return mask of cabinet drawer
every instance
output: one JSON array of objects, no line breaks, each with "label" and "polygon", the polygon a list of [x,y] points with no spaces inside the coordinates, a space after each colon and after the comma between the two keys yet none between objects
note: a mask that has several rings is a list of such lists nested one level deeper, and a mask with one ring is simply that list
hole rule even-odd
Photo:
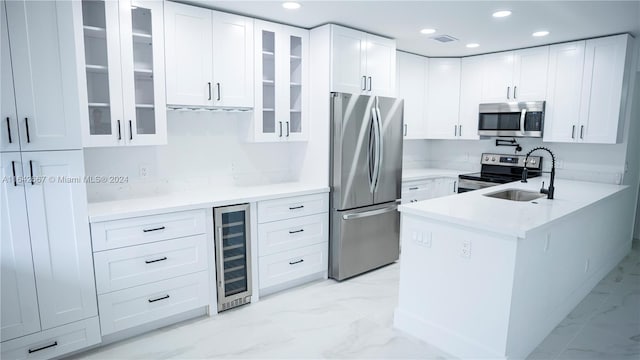
[{"label": "cabinet drawer", "polygon": [[322,243],[283,252],[259,258],[259,286],[261,290],[272,286],[277,285],[309,275],[328,270],[327,258],[328,243]]},{"label": "cabinet drawer", "polygon": [[100,251],[117,248],[194,235],[203,234],[206,232],[206,213],[203,208],[202,210],[197,210],[171,213],[112,221],[95,223],[91,223],[91,232],[94,251]]},{"label": "cabinet drawer", "polygon": [[203,306],[208,305],[209,281],[208,271],[197,273],[161,281],[132,288],[113,292],[98,296],[102,336],[177,314]]},{"label": "cabinet drawer", "polygon": [[313,215],[273,222],[258,225],[258,251],[259,256],[265,256],[301,247],[328,241],[328,213]]},{"label": "cabinet drawer", "polygon": [[277,199],[258,202],[258,222],[262,223],[321,213],[328,212],[328,194],[324,193],[302,196]]},{"label": "cabinet drawer", "polygon": [[132,287],[162,280],[182,275],[203,271],[207,269],[207,243],[205,234],[154,243],[100,252],[94,254],[95,271],[97,290],[99,294]]},{"label": "cabinet drawer", "polygon": [[2,343],[2,350],[0,358],[4,360],[23,359],[48,359],[60,356],[97,344],[101,342],[100,329],[98,317],[95,317],[72,323],[8,341]]}]

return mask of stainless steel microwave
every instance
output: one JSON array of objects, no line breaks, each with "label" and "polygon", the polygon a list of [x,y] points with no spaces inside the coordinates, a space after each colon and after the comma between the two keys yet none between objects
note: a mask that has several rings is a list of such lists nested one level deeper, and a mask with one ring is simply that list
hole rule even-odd
[{"label": "stainless steel microwave", "polygon": [[543,133],[545,101],[536,101],[532,102],[495,103],[479,104],[479,111],[478,134],[481,136],[497,136],[520,137],[542,137]]}]

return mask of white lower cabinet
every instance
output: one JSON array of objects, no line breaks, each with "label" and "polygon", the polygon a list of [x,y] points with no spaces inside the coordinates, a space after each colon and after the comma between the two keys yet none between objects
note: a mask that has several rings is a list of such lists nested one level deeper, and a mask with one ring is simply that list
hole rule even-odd
[{"label": "white lower cabinet", "polygon": [[209,284],[209,277],[206,271],[143,285],[98,296],[102,334],[106,335],[181,313],[189,310],[208,305]]},{"label": "white lower cabinet", "polygon": [[98,316],[72,323],[2,343],[2,348],[0,358],[5,359],[14,359],[18,360],[27,359],[49,359],[57,357],[97,344],[101,342],[100,329]]},{"label": "white lower cabinet", "polygon": [[427,179],[403,182],[402,187],[401,199],[403,204],[408,203],[416,202],[449,195],[457,193],[457,178],[442,177],[440,178]]},{"label": "white lower cabinet", "polygon": [[260,294],[263,295],[284,289],[312,279],[326,277],[328,266],[328,193],[317,194],[264,201],[258,202],[258,273]]},{"label": "white lower cabinet", "polygon": [[94,249],[94,262],[102,336],[107,335],[199,308],[210,305],[211,278],[210,265],[213,257],[211,240],[213,228],[207,226],[207,211],[201,209],[91,223]]}]

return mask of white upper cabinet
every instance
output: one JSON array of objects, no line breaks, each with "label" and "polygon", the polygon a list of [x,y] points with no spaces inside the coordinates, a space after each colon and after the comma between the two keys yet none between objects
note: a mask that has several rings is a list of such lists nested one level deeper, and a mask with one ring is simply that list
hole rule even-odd
[{"label": "white upper cabinet", "polygon": [[482,70],[483,62],[481,57],[476,56],[474,57],[468,57],[461,59],[461,74],[460,97],[459,128],[458,135],[460,139],[479,139],[478,130],[479,106],[481,101],[482,81]]},{"label": "white upper cabinet", "polygon": [[404,99],[404,127],[403,131],[404,139],[425,139],[425,134],[427,93],[426,93],[428,66],[429,59],[425,57],[397,51],[397,87],[398,97]]},{"label": "white upper cabinet", "polygon": [[254,42],[253,19],[245,17],[172,2],[165,2],[165,11],[167,103],[173,105],[212,107],[248,108],[253,107],[254,96],[253,57]]},{"label": "white upper cabinet", "polygon": [[[3,150],[8,140],[7,117],[11,128],[12,142],[19,141],[21,150],[26,151],[73,149],[80,149],[82,145],[80,129],[80,106],[78,102],[78,82],[75,52],[72,3],[64,1],[8,1],[1,4],[6,7],[8,31],[2,28],[3,46],[2,82]],[[9,106],[8,112],[4,108],[6,101],[11,101],[10,86],[5,77],[7,71],[5,41],[8,32],[16,107]],[[8,89],[10,94],[4,94]]]},{"label": "white upper cabinet", "polygon": [[87,111],[83,124],[85,136],[84,146],[157,145],[166,143],[166,105],[165,101],[163,7],[162,2],[129,0],[111,1],[97,1],[83,0],[74,3],[76,16],[82,18],[81,31],[84,37],[77,39],[82,50],[79,55],[79,61],[84,67],[82,74],[86,88],[85,107]]},{"label": "white upper cabinet", "polygon": [[384,38],[359,31],[331,24],[331,91],[394,97],[396,93],[396,69],[396,47],[395,40]]},{"label": "white upper cabinet", "polygon": [[9,45],[9,39],[5,7],[3,2],[0,6],[0,43],[1,47],[0,52],[1,59],[0,60],[0,76],[2,79],[0,93],[1,100],[0,103],[0,118],[1,122],[0,127],[0,152],[9,151],[20,151],[18,128],[18,120],[15,105],[15,96],[13,82],[13,77]]},{"label": "white upper cabinet", "polygon": [[453,139],[460,137],[459,112],[460,88],[461,62],[460,58],[429,58],[427,93],[427,108],[426,136],[430,139]]},{"label": "white upper cabinet", "polygon": [[548,99],[546,106],[544,140],[548,142],[572,142],[614,144],[621,141],[624,121],[621,121],[626,105],[627,74],[629,70],[631,47],[629,34],[613,36],[550,46],[550,63],[549,70]]},{"label": "white upper cabinet", "polygon": [[2,178],[8,180],[2,182],[1,211],[1,250],[0,254],[2,266],[0,286],[1,309],[1,341],[4,341],[40,331],[40,322],[31,248],[31,244],[29,240],[29,226],[25,199],[24,186],[21,180],[22,176],[22,161],[19,152],[2,154],[1,171]]},{"label": "white upper cabinet", "polygon": [[524,101],[538,101],[546,99],[546,85],[549,51],[548,45],[534,48],[499,53],[481,56],[483,64],[481,103]]},{"label": "white upper cabinet", "polygon": [[262,142],[285,141],[305,141],[308,137],[308,93],[309,89],[308,48],[309,32],[303,29],[267,22],[255,20],[255,73],[258,80],[255,84],[255,103],[253,132],[252,136],[253,140]]}]

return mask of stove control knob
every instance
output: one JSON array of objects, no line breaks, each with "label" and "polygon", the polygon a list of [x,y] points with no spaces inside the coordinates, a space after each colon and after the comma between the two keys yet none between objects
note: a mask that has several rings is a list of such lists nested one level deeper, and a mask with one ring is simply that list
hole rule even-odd
[{"label": "stove control knob", "polygon": [[488,155],[487,157],[486,155],[484,158],[485,161],[488,161],[489,159]]},{"label": "stove control knob", "polygon": [[535,165],[536,164],[536,160],[535,159],[531,159],[530,162],[531,165]]},{"label": "stove control knob", "polygon": [[495,162],[496,160],[495,156],[494,158],[493,156],[491,159],[492,162]]}]

